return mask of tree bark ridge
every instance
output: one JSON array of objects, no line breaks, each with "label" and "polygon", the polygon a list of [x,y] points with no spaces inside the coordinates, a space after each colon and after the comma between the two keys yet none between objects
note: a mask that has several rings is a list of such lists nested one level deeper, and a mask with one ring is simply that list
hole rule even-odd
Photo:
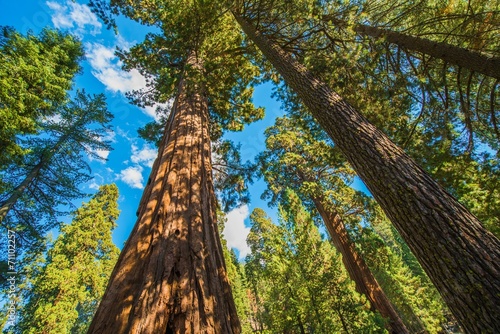
[{"label": "tree bark ridge", "polygon": [[179,82],[178,93],[159,148],[159,155],[154,164],[139,207],[137,222],[119,258],[102,301],[90,327],[88,333],[139,333],[143,334],[186,333],[240,333],[240,327],[227,276],[216,223],[216,201],[212,182],[210,140],[208,126],[208,104],[203,88],[188,76],[201,73],[202,66],[194,53],[188,59],[184,77]]}]

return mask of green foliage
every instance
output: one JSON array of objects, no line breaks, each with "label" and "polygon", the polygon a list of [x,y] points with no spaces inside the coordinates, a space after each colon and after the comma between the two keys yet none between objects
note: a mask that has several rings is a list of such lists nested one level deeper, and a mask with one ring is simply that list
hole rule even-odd
[{"label": "green foliage", "polygon": [[218,191],[218,196],[224,211],[227,212],[234,208],[237,205],[241,205],[249,202],[250,196],[247,185],[253,182],[253,176],[255,172],[256,166],[248,161],[243,163],[239,152],[241,144],[235,145],[232,141],[226,140],[221,140],[213,143],[212,148],[212,165],[214,173],[214,186],[216,191]]},{"label": "green foliage", "polygon": [[438,332],[441,328],[446,310],[437,292],[408,248],[399,235],[389,224],[380,208],[372,199],[350,187],[353,177],[353,173],[344,160],[327,141],[321,139],[326,137],[313,121],[307,118],[300,119],[295,116],[278,118],[275,125],[266,130],[266,149],[259,157],[260,169],[268,185],[267,195],[274,202],[282,203],[288,199],[287,188],[293,188],[308,207],[310,212],[318,215],[313,198],[323,198],[326,202],[322,204],[328,209],[338,213],[343,220],[350,233],[351,239],[357,246],[358,250],[381,286],[384,292],[396,308],[405,323],[413,333],[424,329],[432,333]]},{"label": "green foliage", "polygon": [[252,228],[247,240],[253,252],[248,256],[245,267],[249,283],[255,298],[254,310],[256,322],[263,333],[285,332],[290,333],[308,332],[321,333],[348,332],[379,333],[384,332],[383,323],[380,318],[370,311],[367,301],[354,291],[354,285],[348,278],[346,272],[342,270],[341,260],[331,244],[323,240],[318,230],[297,196],[292,191],[287,191],[284,203],[280,208],[281,221],[275,226],[261,209],[255,209],[251,215]]},{"label": "green foliage", "polygon": [[25,303],[22,308],[21,319],[15,329],[15,333],[52,333],[57,334],[85,332],[103,294],[110,274],[118,257],[119,251],[112,241],[111,232],[116,226],[116,221],[119,215],[118,204],[118,190],[115,184],[102,186],[89,202],[84,204],[74,212],[74,218],[71,224],[63,226],[61,233],[43,261],[40,257],[32,264],[22,293]]},{"label": "green foliage", "polygon": [[[114,0],[107,4],[103,1],[92,1],[97,13],[103,17],[109,16],[110,12],[123,14],[141,23],[158,27],[159,33],[149,33],[143,42],[133,47],[128,51],[119,50],[118,54],[123,61],[125,69],[137,68],[146,78],[148,87],[141,91],[136,91],[128,94],[132,101],[139,105],[152,105],[158,102],[166,102],[175,97],[178,83],[182,76],[189,77],[203,87],[209,102],[211,137],[215,140],[219,138],[224,130],[242,130],[244,125],[262,118],[264,113],[262,108],[255,108],[251,99],[253,90],[252,86],[256,81],[259,71],[245,52],[252,54],[252,49],[244,46],[243,38],[231,15],[226,9],[223,2],[194,1],[190,2],[170,1],[150,1],[140,3],[122,0]],[[193,51],[204,70],[199,73],[190,70],[186,64],[188,57]],[[99,8],[109,9],[99,11]]]},{"label": "green foliage", "polygon": [[[19,162],[11,162],[0,173],[5,186],[0,196],[0,202],[2,206],[13,197],[19,196],[2,223],[3,228],[8,227],[15,230],[26,242],[26,246],[33,242],[42,239],[45,233],[58,224],[57,220],[58,216],[64,213],[60,209],[71,204],[71,200],[85,196],[78,187],[90,179],[90,168],[86,161],[88,156],[97,159],[102,159],[96,152],[111,150],[110,143],[106,138],[111,132],[109,123],[113,116],[107,109],[104,95],[89,96],[83,91],[77,91],[73,100],[63,104],[57,105],[51,112],[57,116],[45,117],[38,122],[40,130],[38,135],[27,136],[22,140],[21,145],[27,152]],[[19,189],[25,183],[25,188]]]},{"label": "green foliage", "polygon": [[83,49],[80,42],[70,35],[47,29],[43,30],[38,37],[32,34],[23,36],[10,27],[0,27],[0,145],[2,149],[2,155],[0,159],[0,166],[13,159],[19,158],[25,152],[17,143],[19,135],[34,134],[39,130],[39,122],[42,117],[53,116],[59,105],[64,103],[67,99],[67,91],[71,88],[73,77],[80,72],[79,62],[83,56]]}]

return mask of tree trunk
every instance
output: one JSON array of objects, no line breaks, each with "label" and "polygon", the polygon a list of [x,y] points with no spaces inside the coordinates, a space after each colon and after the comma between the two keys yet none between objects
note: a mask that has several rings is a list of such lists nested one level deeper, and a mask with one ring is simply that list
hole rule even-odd
[{"label": "tree trunk", "polygon": [[462,67],[500,80],[500,59],[492,56],[488,56],[482,53],[451,45],[444,42],[437,42],[427,39],[413,36],[381,28],[365,25],[355,25],[354,31],[364,35],[376,38],[385,38],[387,42],[395,44],[402,48],[412,51],[416,51],[442,60],[451,64]]},{"label": "tree trunk", "polygon": [[314,196],[313,201],[324,222],[333,243],[338,252],[342,255],[342,260],[347,271],[350,277],[355,283],[357,291],[367,297],[373,309],[378,311],[384,317],[389,319],[389,327],[391,333],[409,333],[409,332],[399,315],[396,311],[363,259],[356,250],[354,245],[351,241],[341,217],[335,212],[328,210],[324,207],[322,199]]},{"label": "tree trunk", "polygon": [[200,76],[203,70],[202,65],[193,52],[188,59],[187,67],[178,87],[178,93],[159,148],[159,155],[154,164],[139,207],[137,222],[115,266],[103,298],[87,333],[108,333],[112,334],[139,333],[143,334],[188,333],[240,333],[240,326],[227,277],[216,221],[216,200],[212,183],[211,154],[208,124],[208,104],[203,87],[190,80],[193,74]]},{"label": "tree trunk", "polygon": [[358,112],[325,84],[312,75],[305,67],[264,36],[242,17],[234,14],[243,30],[282,76],[287,84],[295,91],[319,123],[343,153],[407,243],[455,316],[466,331],[472,333],[500,333],[500,249],[500,240],[482,226],[479,220],[440,186],[382,132],[372,125]]},{"label": "tree trunk", "polygon": [[0,210],[0,223],[2,223],[5,218],[10,210],[15,204],[20,197],[21,197],[25,190],[29,185],[38,175],[40,171],[44,166],[46,162],[46,159],[42,158],[39,163],[35,166],[25,178],[13,191],[10,197],[5,200],[1,205]]},{"label": "tree trunk", "polygon": [[[376,39],[384,38],[388,42],[411,51],[415,51],[444,61],[451,64],[498,79],[500,79],[500,58],[486,55],[483,53],[456,46],[443,42],[438,42],[427,39],[373,26],[358,24],[353,27],[354,31],[361,35],[372,37]],[[338,20],[326,14],[323,18],[324,21],[330,21],[334,24],[346,26],[347,22]]]},{"label": "tree trunk", "polygon": [[52,148],[43,150],[41,154],[40,161],[30,172],[25,178],[12,192],[11,196],[1,204],[0,209],[0,223],[2,223],[5,218],[10,210],[21,196],[29,185],[37,178],[40,172],[51,160],[61,147],[68,139],[72,134],[79,124],[80,125],[83,121],[83,117],[79,121],[66,132],[56,143]]}]

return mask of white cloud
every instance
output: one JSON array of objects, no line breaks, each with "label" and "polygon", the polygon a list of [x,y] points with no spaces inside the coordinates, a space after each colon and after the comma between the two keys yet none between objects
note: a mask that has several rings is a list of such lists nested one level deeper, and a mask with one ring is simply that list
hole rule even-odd
[{"label": "white cloud", "polygon": [[[99,162],[106,163],[106,160],[111,152],[108,150],[96,149],[98,150],[90,149],[90,151],[105,160],[95,159],[91,154],[87,154],[90,161],[98,160]],[[116,143],[116,134],[114,131],[110,130],[108,132],[107,130],[107,135],[103,137],[98,139],[100,141],[104,141],[114,143]]]},{"label": "white cloud", "polygon": [[160,116],[157,112],[158,107],[159,108],[163,110],[161,112],[166,114],[167,115],[169,114],[173,106],[174,100],[175,99],[171,99],[165,103],[156,103],[155,105],[151,106],[147,106],[141,109],[146,113],[146,114],[152,117],[157,121],[161,120],[160,119],[159,115]]},{"label": "white cloud", "polygon": [[[107,150],[93,149],[89,149],[87,156],[90,162],[91,161],[97,161],[104,164],[108,161],[105,159],[107,159],[110,153],[111,152]],[[96,158],[93,154],[95,154],[99,157],[102,159],[100,159]]]},{"label": "white cloud", "polygon": [[[108,150],[97,150],[93,153],[96,153],[99,157],[103,159],[107,159],[109,155],[110,151]],[[104,162],[106,161],[101,161]]]},{"label": "white cloud", "polygon": [[123,130],[120,126],[117,126],[116,129],[116,133],[121,137],[122,137],[128,141],[131,142],[133,141],[133,138],[130,137],[128,131]]},{"label": "white cloud", "polygon": [[139,149],[136,145],[132,144],[132,152],[131,161],[137,164],[142,163],[151,168],[157,156],[157,149],[152,148],[148,145],[144,145],[139,151]]},{"label": "white cloud", "polygon": [[244,221],[249,215],[249,209],[247,205],[244,205],[231,211],[226,215],[227,221],[223,232],[224,236],[227,241],[228,248],[236,248],[239,252],[239,258],[242,259],[250,253],[250,249],[246,242],[246,239],[250,231],[250,228],[245,226]]},{"label": "white cloud", "polygon": [[147,106],[143,108],[141,108],[144,112],[146,114],[152,117],[157,121],[159,120],[158,114],[156,113],[157,105],[153,105],[155,106]]},{"label": "white cloud", "polygon": [[142,189],[143,187],[143,179],[142,172],[143,168],[140,166],[131,166],[121,171],[117,176],[117,178],[124,182],[128,185],[133,188]]},{"label": "white cloud", "polygon": [[[103,176],[98,173],[95,173],[93,178],[88,186],[89,189],[98,190],[99,190],[99,187],[104,183],[105,179]],[[99,178],[99,182],[98,180]]]},{"label": "white cloud", "polygon": [[146,87],[146,80],[135,68],[128,72],[121,69],[122,63],[114,53],[114,47],[109,48],[99,43],[86,43],[86,56],[92,68],[92,74],[111,91],[124,93],[133,90],[141,89]]},{"label": "white cloud", "polygon": [[[92,68],[91,72],[99,81],[105,85],[108,90],[115,92],[125,93],[134,90],[140,90],[146,88],[146,79],[138,70],[134,69],[127,71],[122,70],[123,64],[115,54],[115,47],[107,47],[99,43],[86,43],[86,57]],[[169,111],[172,108],[173,100],[166,103],[158,103],[152,106],[147,106],[140,109],[147,115],[159,122],[159,116],[156,112],[157,108],[165,109]],[[120,35],[116,41],[116,45],[125,50],[129,49],[131,44],[123,39]]]},{"label": "white cloud", "polygon": [[88,186],[89,190],[90,189],[98,190],[100,186],[95,180],[94,178]]},{"label": "white cloud", "polygon": [[79,4],[69,0],[63,4],[53,1],[47,1],[46,3],[49,8],[54,12],[51,18],[53,23],[56,28],[68,28],[72,33],[81,37],[86,33],[90,32],[90,34],[94,36],[101,33],[102,25],[95,14],[91,12],[90,8],[86,5]]}]

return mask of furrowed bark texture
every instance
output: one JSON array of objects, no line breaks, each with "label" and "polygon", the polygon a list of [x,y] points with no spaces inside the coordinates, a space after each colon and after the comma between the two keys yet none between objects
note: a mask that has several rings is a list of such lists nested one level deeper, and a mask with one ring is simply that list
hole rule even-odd
[{"label": "furrowed bark texture", "polygon": [[[178,93],[159,148],[159,154],[154,164],[138,210],[138,220],[123,250],[115,267],[106,291],[88,332],[93,334],[100,333],[118,334],[125,333],[158,334],[179,333],[240,333],[240,326],[227,277],[216,221],[216,201],[212,183],[211,154],[208,124],[208,112],[207,101],[202,88],[185,77],[180,81]],[[191,55],[188,60],[188,65],[192,65],[192,70],[203,71],[195,56]]]},{"label": "furrowed bark texture", "polygon": [[399,315],[396,311],[363,259],[356,250],[354,245],[350,239],[348,233],[342,220],[338,213],[328,210],[324,207],[322,199],[314,196],[313,201],[325,224],[333,244],[337,250],[342,256],[343,263],[350,277],[355,283],[357,291],[367,297],[373,309],[378,311],[384,317],[389,319],[389,330],[393,333],[409,333],[409,332]]},{"label": "furrowed bark texture", "polygon": [[381,28],[365,25],[358,25],[353,28],[357,33],[376,38],[385,38],[387,42],[395,44],[408,50],[415,51],[437,58],[454,65],[462,67],[500,80],[500,59],[492,56],[488,56],[481,53],[452,45],[442,42],[437,42],[427,39],[413,36]]},{"label": "furrowed bark texture", "polygon": [[326,85],[311,74],[307,69],[262,35],[245,19],[235,14],[237,20],[247,35],[256,45],[289,85],[296,93],[346,157],[407,243],[457,319],[468,333],[500,333],[500,248],[500,241],[483,227],[479,220],[441,187],[383,133],[371,124],[359,113]]}]

